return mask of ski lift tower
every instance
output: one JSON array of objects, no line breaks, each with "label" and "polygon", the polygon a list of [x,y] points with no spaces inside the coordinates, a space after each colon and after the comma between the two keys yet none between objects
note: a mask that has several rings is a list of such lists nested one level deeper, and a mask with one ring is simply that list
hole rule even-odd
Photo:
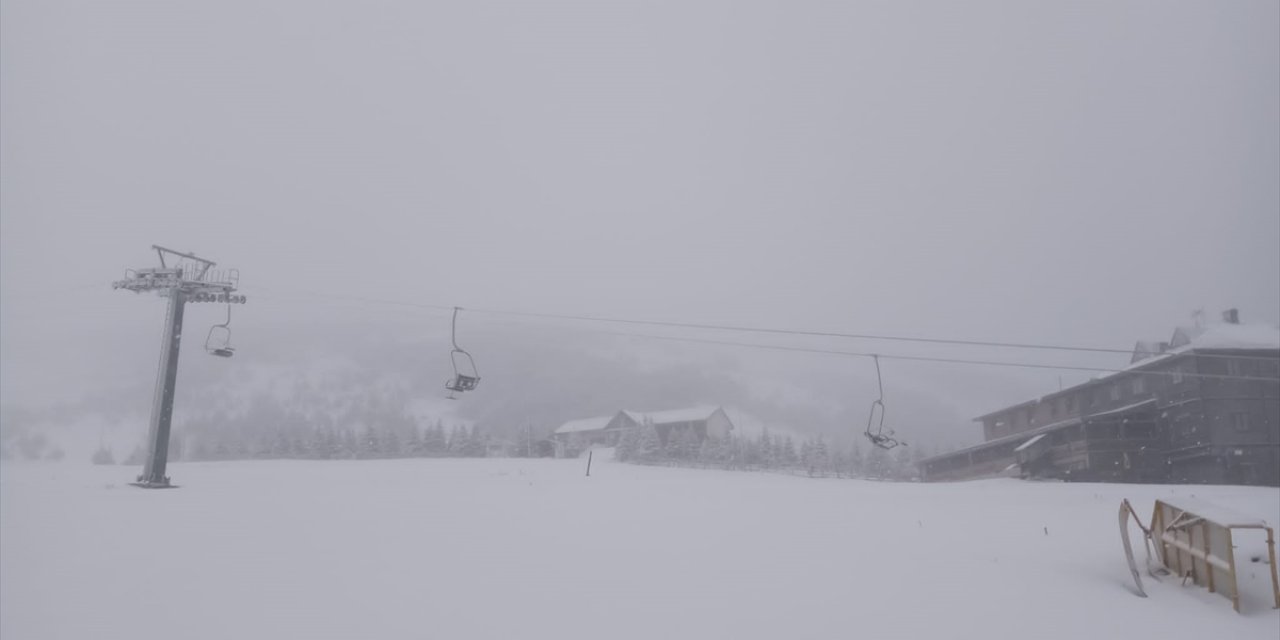
[{"label": "ski lift tower", "polygon": [[145,488],[171,488],[170,478],[165,475],[185,304],[189,302],[207,302],[228,304],[244,304],[246,296],[235,294],[239,283],[239,272],[235,269],[217,271],[213,261],[154,245],[161,266],[126,271],[124,279],[113,282],[112,289],[125,289],[137,293],[150,292],[168,298],[167,312],[161,345],[161,355],[150,420],[148,438],[149,449],[143,472],[133,485]]}]

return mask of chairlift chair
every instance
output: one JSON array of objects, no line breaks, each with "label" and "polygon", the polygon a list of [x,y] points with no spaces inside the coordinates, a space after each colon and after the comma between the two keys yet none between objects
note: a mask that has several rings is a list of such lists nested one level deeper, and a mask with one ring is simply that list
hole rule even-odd
[{"label": "chairlift chair", "polygon": [[877,355],[872,355],[876,369],[879,394],[878,398],[871,405],[866,428],[864,435],[870,440],[872,444],[882,449],[888,450],[900,446],[906,446],[906,443],[901,442],[893,437],[895,431],[889,430],[886,434],[884,426],[885,406],[883,401],[884,397],[883,382]]},{"label": "chairlift chair", "polygon": [[234,348],[230,344],[231,333],[229,328],[231,308],[228,302],[227,309],[227,318],[224,323],[213,325],[210,330],[207,336],[205,346],[207,353],[214,356],[228,358],[234,356]]},{"label": "chairlift chair", "polygon": [[472,356],[458,345],[456,338],[456,330],[459,307],[454,307],[451,338],[453,346],[451,353],[451,360],[454,371],[454,377],[445,383],[445,387],[449,392],[448,399],[456,399],[456,394],[474,390],[478,385],[480,378]]}]

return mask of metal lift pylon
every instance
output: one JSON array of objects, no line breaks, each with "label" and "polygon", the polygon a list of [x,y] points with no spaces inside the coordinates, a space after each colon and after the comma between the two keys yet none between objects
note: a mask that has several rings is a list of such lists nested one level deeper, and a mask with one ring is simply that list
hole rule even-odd
[{"label": "metal lift pylon", "polygon": [[127,271],[124,279],[113,282],[113,289],[125,289],[136,293],[151,292],[168,298],[167,310],[161,345],[161,356],[153,400],[148,433],[148,452],[142,473],[132,485],[144,488],[175,488],[166,473],[172,416],[185,306],[186,302],[210,302],[230,304],[244,304],[245,296],[233,294],[238,288],[239,274],[237,270],[214,271],[215,262],[154,245],[161,266]]}]

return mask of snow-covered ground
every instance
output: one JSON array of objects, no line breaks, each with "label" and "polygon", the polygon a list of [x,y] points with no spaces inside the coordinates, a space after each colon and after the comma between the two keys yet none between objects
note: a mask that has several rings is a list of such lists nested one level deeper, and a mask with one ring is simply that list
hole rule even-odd
[{"label": "snow-covered ground", "polygon": [[1156,496],[1194,496],[1280,522],[1280,490],[1259,488],[1026,483],[1010,480],[928,485],[809,479],[777,475],[639,467],[596,460],[590,477],[583,477],[583,460],[288,461],[176,464],[170,470],[181,490],[145,491],[125,485],[137,469],[73,464],[4,464],[0,471],[0,636],[6,639],[159,637],[192,639],[261,638],[1015,638],[1277,638],[1280,615],[1266,600],[1266,566],[1248,561],[1263,549],[1261,536],[1237,542],[1247,599],[1241,615],[1223,598],[1170,583],[1148,584],[1150,599],[1133,596],[1117,532],[1118,501],[1128,496],[1145,516]]}]

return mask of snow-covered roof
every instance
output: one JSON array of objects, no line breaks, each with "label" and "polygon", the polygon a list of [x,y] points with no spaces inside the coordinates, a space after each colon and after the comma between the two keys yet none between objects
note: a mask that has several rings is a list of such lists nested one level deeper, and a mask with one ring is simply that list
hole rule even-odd
[{"label": "snow-covered roof", "polygon": [[1204,327],[1196,326],[1177,326],[1170,341],[1171,348],[1177,348],[1185,346],[1205,331]]},{"label": "snow-covered roof", "polygon": [[988,418],[1042,402],[1055,397],[1076,392],[1082,387],[1123,374],[1140,371],[1179,356],[1199,350],[1264,349],[1280,349],[1280,327],[1266,324],[1241,324],[1221,323],[1202,327],[1178,327],[1166,350],[1143,358],[1138,357],[1144,346],[1156,348],[1162,343],[1139,342],[1129,365],[1115,370],[1106,371],[1092,377],[1089,381],[1016,404],[973,418],[975,422],[981,422]]},{"label": "snow-covered roof", "polygon": [[1159,498],[1160,501],[1182,510],[1202,517],[1223,526],[1232,527],[1264,527],[1268,526],[1265,520],[1222,506],[1193,498],[1180,496],[1171,498]]},{"label": "snow-covered roof", "polygon": [[1091,380],[1100,380],[1111,377],[1119,373],[1142,369],[1175,356],[1199,350],[1264,349],[1280,349],[1280,327],[1263,324],[1236,324],[1223,323],[1204,327],[1178,327],[1170,343],[1172,348],[1152,357],[1134,362],[1120,370],[1108,372],[1096,376]]},{"label": "snow-covered roof", "polygon": [[610,415],[568,421],[556,429],[554,433],[560,434],[602,430],[611,422],[614,416]]},{"label": "snow-covered roof", "polygon": [[698,406],[689,408],[652,412],[625,411],[625,413],[638,423],[648,420],[655,424],[665,424],[706,420],[721,407],[715,406]]},{"label": "snow-covered roof", "polygon": [[1154,406],[1156,403],[1156,398],[1152,397],[1127,405],[1113,409],[1099,412],[1087,415],[1085,419],[1091,419],[1121,414],[1146,405],[1150,405]]},{"label": "snow-covered roof", "polygon": [[1221,323],[1202,328],[1198,333],[1191,338],[1189,345],[1192,349],[1280,349],[1280,327],[1264,324],[1239,324]]},{"label": "snow-covered roof", "polygon": [[1038,435],[1050,433],[1057,430],[1080,424],[1081,420],[1078,416],[1039,427],[1003,436],[954,451],[941,454],[927,458],[922,462],[928,462],[953,456],[966,454],[991,447],[1006,445],[1010,442],[1025,438],[1032,438]]},{"label": "snow-covered roof", "polygon": [[1032,446],[1039,441],[1047,436],[1049,434],[1042,433],[1031,438],[1014,449],[1015,453],[1024,451]]}]

